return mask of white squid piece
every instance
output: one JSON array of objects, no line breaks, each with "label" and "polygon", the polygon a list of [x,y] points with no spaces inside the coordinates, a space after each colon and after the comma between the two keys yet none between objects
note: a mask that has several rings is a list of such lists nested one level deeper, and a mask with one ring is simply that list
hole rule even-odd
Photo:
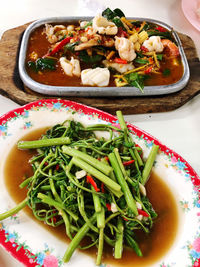
[{"label": "white squid piece", "polygon": [[131,63],[125,64],[121,64],[113,62],[111,62],[108,60],[103,60],[102,63],[108,68],[110,67],[114,69],[120,73],[124,73],[130,70],[134,69],[134,65]]},{"label": "white squid piece", "polygon": [[67,28],[63,25],[57,25],[53,26],[49,24],[45,24],[45,30],[47,37],[47,38],[50,43],[54,43],[58,41],[58,37],[55,34],[57,31],[66,29]]},{"label": "white squid piece", "polygon": [[84,86],[85,85],[96,86],[105,87],[103,86],[108,86],[110,78],[110,73],[108,69],[106,68],[102,68],[98,67],[94,69],[86,69],[81,72],[81,80]]},{"label": "white squid piece", "polygon": [[100,34],[113,35],[117,34],[118,30],[117,26],[112,22],[109,21],[104,17],[99,14],[100,15],[95,16],[93,20],[93,28]]},{"label": "white squid piece", "polygon": [[151,36],[149,39],[144,41],[143,46],[149,50],[149,52],[154,52],[152,51],[158,52],[162,52],[164,48],[163,44],[162,43],[161,38],[158,36]]},{"label": "white squid piece", "polygon": [[125,60],[130,61],[134,60],[136,57],[135,48],[134,50],[134,45],[129,39],[122,37],[115,37],[115,47],[118,51],[120,58]]},{"label": "white squid piece", "polygon": [[81,73],[80,63],[79,60],[75,59],[72,57],[70,61],[65,58],[66,57],[61,57],[59,61],[60,61],[61,66],[64,71],[66,75],[71,76],[75,76],[80,77]]}]

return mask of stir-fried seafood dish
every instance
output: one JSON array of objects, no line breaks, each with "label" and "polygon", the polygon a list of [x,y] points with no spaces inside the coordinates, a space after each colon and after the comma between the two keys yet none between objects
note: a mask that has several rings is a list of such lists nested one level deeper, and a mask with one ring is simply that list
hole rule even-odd
[{"label": "stir-fried seafood dish", "polygon": [[142,91],[144,86],[153,85],[165,85],[174,83],[181,79],[183,72],[183,66],[181,60],[179,50],[173,37],[172,32],[158,25],[145,21],[133,20],[127,19],[120,9],[111,10],[108,8],[101,13],[97,15],[90,21],[78,21],[59,25],[51,24],[42,25],[32,32],[28,45],[27,56],[27,71],[32,79],[44,84],[60,86],[118,86],[116,87],[130,86],[137,87]]}]

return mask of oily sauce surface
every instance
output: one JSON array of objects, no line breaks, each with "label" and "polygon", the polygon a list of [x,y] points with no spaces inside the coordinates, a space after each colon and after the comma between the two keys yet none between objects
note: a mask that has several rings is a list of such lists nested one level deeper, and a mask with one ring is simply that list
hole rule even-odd
[{"label": "oily sauce surface", "polygon": [[[26,68],[27,72],[32,79],[40,83],[48,85],[59,86],[85,86],[81,83],[81,79],[75,76],[71,77],[66,75],[62,69],[59,63],[56,64],[56,70],[50,71],[35,72],[34,70],[29,67]],[[170,70],[170,75],[164,76],[166,75],[152,73],[149,78],[145,81],[145,85],[165,85],[174,83],[180,80],[183,74],[183,66],[181,61],[181,57],[173,58],[166,55],[160,63],[161,67],[161,71],[168,69]],[[31,53],[34,52],[38,54],[38,58],[42,58],[48,51],[51,47],[51,45],[48,41],[44,32],[44,26],[40,26],[40,27],[36,29],[31,33],[28,45],[26,60],[26,62],[31,61]],[[80,62],[81,66],[81,69],[91,68],[91,65],[84,63]],[[109,86],[115,86],[114,78],[111,72],[111,76]],[[57,57],[59,60],[59,56],[55,54],[54,57]],[[173,61],[176,60],[176,64],[174,66]],[[163,53],[165,55],[165,49]],[[134,65],[137,67],[140,65]],[[73,54],[72,56],[77,56]]]},{"label": "oily sauce surface", "polygon": [[[163,256],[171,247],[175,239],[178,227],[178,214],[176,202],[171,192],[167,186],[159,177],[158,177],[153,172],[146,186],[148,196],[158,216],[149,235],[142,232],[136,233],[136,237],[144,256],[140,258],[131,250],[123,250],[123,259],[119,260],[113,259],[113,249],[106,246],[104,250],[103,262],[119,266],[127,266],[132,267],[145,266],[149,266]],[[15,145],[9,154],[6,162],[4,171],[5,175],[5,182],[9,193],[17,204],[26,197],[26,189],[20,189],[19,184],[23,181],[23,177],[28,177],[32,175],[32,171],[28,161],[32,157],[34,153],[27,150],[18,150]],[[60,239],[67,242],[69,241],[66,235],[64,226],[53,228],[38,221],[34,218],[30,209],[26,206],[25,211],[28,215],[42,226]],[[39,139],[46,129],[38,129],[20,139],[23,140],[34,140]],[[92,249],[82,252],[90,255],[95,258],[96,256],[96,248],[92,248]]]}]

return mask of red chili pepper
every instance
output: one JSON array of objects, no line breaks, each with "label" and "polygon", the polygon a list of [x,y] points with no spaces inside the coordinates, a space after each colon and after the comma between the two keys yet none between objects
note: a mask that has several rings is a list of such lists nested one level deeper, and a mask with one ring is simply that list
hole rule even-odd
[{"label": "red chili pepper", "polygon": [[107,161],[109,161],[109,160],[108,156],[106,156],[103,158]]},{"label": "red chili pepper", "polygon": [[149,51],[145,46],[141,46],[141,48],[140,49],[144,52],[149,52]]},{"label": "red chili pepper", "polygon": [[124,167],[125,166],[128,166],[132,164],[133,162],[134,164],[134,160],[131,160],[123,162]]},{"label": "red chili pepper", "polygon": [[143,210],[139,209],[136,210],[138,210],[138,214],[141,215],[143,215],[145,217],[149,217],[149,214]]},{"label": "red chili pepper", "polygon": [[124,217],[121,217],[126,221],[128,221],[128,219]]},{"label": "red chili pepper", "polygon": [[58,163],[55,168],[57,171],[58,171],[60,167]]},{"label": "red chili pepper", "polygon": [[135,147],[139,147],[141,150],[138,151],[138,152],[142,159],[143,157],[143,152],[141,148],[138,144],[135,144]]},{"label": "red chili pepper", "polygon": [[53,51],[51,51],[44,56],[44,57],[48,56],[52,56],[59,51],[62,47],[68,43],[69,43],[72,38],[73,37],[67,37],[64,39],[57,45],[51,50]]},{"label": "red chili pepper", "polygon": [[119,58],[115,58],[114,61],[115,63],[122,64],[127,64],[128,63],[127,60],[126,60]]},{"label": "red chili pepper", "polygon": [[48,162],[47,161],[43,164],[46,166],[48,166]]},{"label": "red chili pepper", "polygon": [[151,72],[153,68],[153,66],[151,66],[145,70],[144,73],[147,74],[151,73]]},{"label": "red chili pepper", "polygon": [[161,32],[166,32],[168,31],[164,28],[160,26],[156,27],[155,30],[157,30]]},{"label": "red chili pepper", "polygon": [[106,208],[107,206],[108,211],[111,211],[111,204],[110,203],[106,203]]},{"label": "red chili pepper", "polygon": [[104,193],[105,193],[104,184],[105,183],[101,183],[101,192]]},{"label": "red chili pepper", "polygon": [[96,192],[99,192],[100,190],[97,186],[96,182],[94,180],[91,176],[88,175],[86,176],[87,180],[86,179],[87,183],[90,183],[94,188]]},{"label": "red chili pepper", "polygon": [[126,31],[124,31],[122,27],[119,27],[117,35],[119,37],[128,37],[128,35]]}]

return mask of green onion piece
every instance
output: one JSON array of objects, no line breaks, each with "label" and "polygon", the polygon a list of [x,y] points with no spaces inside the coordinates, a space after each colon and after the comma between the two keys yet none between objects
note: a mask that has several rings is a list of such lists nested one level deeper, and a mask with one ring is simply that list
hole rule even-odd
[{"label": "green onion piece", "polygon": [[145,183],[146,183],[148,179],[152,168],[158,151],[159,147],[159,146],[154,144],[147,159],[145,166],[142,173],[142,184],[145,185]]},{"label": "green onion piece", "polygon": [[[81,241],[90,229],[89,225],[86,222],[80,229],[70,243],[64,255],[63,260],[64,262],[68,262],[70,259],[72,255],[75,250],[79,245]],[[96,214],[95,214],[91,217],[90,221],[93,225],[96,221]]]},{"label": "green onion piece", "polygon": [[113,189],[117,191],[120,191],[121,189],[120,185],[115,182],[107,176],[102,173],[86,162],[79,158],[75,157],[73,157],[72,160],[73,163],[77,166],[84,170],[88,173],[95,177],[106,185]]},{"label": "green onion piece", "polygon": [[117,225],[118,232],[116,232],[116,240],[115,245],[114,256],[116,259],[120,259],[122,257],[123,245],[123,234],[124,228],[122,219],[119,216],[118,220]]},{"label": "green onion piece", "polygon": [[97,169],[102,172],[106,175],[109,175],[111,173],[112,169],[110,166],[106,165],[100,161],[85,153],[73,148],[67,146],[63,146],[62,148],[63,152],[64,153],[73,157],[77,157],[83,160],[91,165]]},{"label": "green onion piece", "polygon": [[18,146],[19,149],[34,149],[44,147],[54,146],[59,145],[70,144],[71,142],[69,137],[61,137],[57,138],[45,139],[30,141],[19,141],[17,146]]}]

